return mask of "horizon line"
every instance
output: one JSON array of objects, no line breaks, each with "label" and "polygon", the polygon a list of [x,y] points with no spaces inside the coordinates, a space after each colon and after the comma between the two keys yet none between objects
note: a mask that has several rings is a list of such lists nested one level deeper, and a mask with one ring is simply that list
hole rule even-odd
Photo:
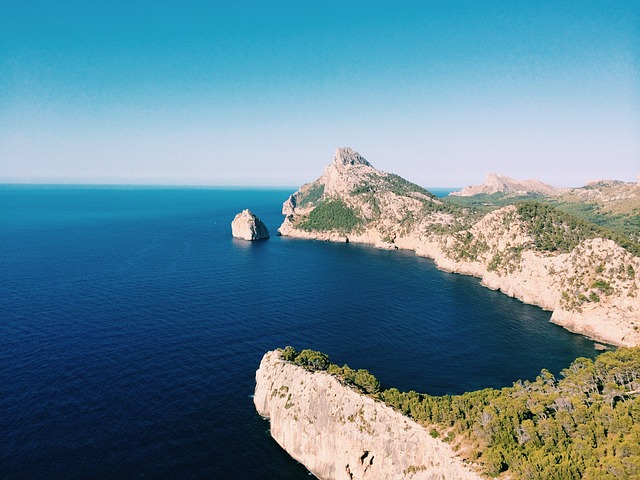
[{"label": "horizon line", "polygon": [[[152,187],[175,188],[218,188],[241,189],[245,188],[268,189],[287,189],[294,188],[296,191],[301,186],[289,185],[270,185],[248,184],[236,184],[182,183],[118,183],[96,182],[64,182],[32,181],[8,181],[0,180],[0,186],[41,186],[64,187]],[[423,188],[457,190],[465,187],[436,186],[423,187]]]}]

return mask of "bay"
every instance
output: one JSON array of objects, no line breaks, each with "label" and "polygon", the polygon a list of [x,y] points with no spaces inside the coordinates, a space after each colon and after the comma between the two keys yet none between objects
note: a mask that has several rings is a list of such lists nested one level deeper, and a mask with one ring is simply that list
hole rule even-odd
[{"label": "bay", "polygon": [[[457,393],[480,388],[506,386],[518,379],[534,379],[543,367],[557,373],[578,356],[595,357],[593,342],[549,323],[550,313],[481,287],[477,279],[438,271],[432,262],[407,252],[377,250],[367,246],[299,240],[275,236],[282,203],[294,189],[20,186],[0,185],[0,476],[10,478],[308,478],[308,472],[281,450],[269,436],[268,423],[255,413],[252,401],[255,371],[265,351],[286,345],[323,350],[337,363],[370,370],[385,386],[434,394]],[[243,208],[251,208],[268,226],[272,236],[268,241],[249,243],[231,238],[230,221]]]}]

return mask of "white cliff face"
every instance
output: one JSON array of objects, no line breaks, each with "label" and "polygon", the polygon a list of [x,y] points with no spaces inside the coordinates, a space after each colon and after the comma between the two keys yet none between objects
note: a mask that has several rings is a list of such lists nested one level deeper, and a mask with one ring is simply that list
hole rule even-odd
[{"label": "white cliff face", "polygon": [[[383,248],[414,250],[418,255],[432,258],[440,269],[479,277],[487,288],[499,290],[524,302],[553,311],[552,321],[574,332],[583,334],[600,341],[623,346],[640,346],[640,258],[633,255],[612,241],[599,238],[585,240],[568,253],[554,253],[538,250],[515,206],[509,206],[493,211],[470,225],[439,233],[438,227],[449,227],[465,220],[448,211],[436,208],[441,202],[425,195],[413,187],[401,191],[391,175],[375,170],[369,163],[342,161],[342,149],[338,149],[333,163],[317,181],[304,186],[286,202],[282,212],[287,216],[279,230],[282,235],[319,240],[364,243]],[[313,190],[333,193],[331,198],[339,198],[362,217],[363,225],[349,232],[335,230],[311,231],[299,227],[299,220],[316,206],[312,201],[303,209],[287,207],[295,196]]]},{"label": "white cliff face", "polygon": [[327,480],[392,479],[478,479],[482,478],[459,459],[448,444],[431,437],[426,429],[383,403],[363,395],[340,383],[338,379],[325,372],[311,372],[280,359],[277,351],[265,353],[257,372],[254,403],[259,414],[270,419],[270,434],[291,456],[303,464],[318,478]]},{"label": "white cliff face", "polygon": [[482,278],[482,284],[492,289],[499,290],[526,303],[536,305],[553,312],[551,321],[570,330],[610,344],[624,346],[640,346],[640,283],[637,273],[640,266],[640,260],[610,240],[596,238],[583,241],[571,253],[548,255],[530,250],[522,252],[520,259],[509,267],[508,271],[489,271],[487,259],[476,262],[454,261],[436,246],[429,249],[418,248],[417,253],[434,259],[438,267],[448,271],[473,275]]},{"label": "white cliff face", "polygon": [[264,223],[254,214],[250,210],[246,209],[236,215],[231,224],[232,232],[233,237],[249,241],[260,240],[269,238],[268,230]]}]

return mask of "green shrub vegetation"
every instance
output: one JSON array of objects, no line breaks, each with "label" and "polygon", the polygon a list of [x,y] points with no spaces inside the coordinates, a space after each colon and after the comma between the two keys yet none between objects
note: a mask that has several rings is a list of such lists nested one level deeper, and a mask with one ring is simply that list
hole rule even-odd
[{"label": "green shrub vegetation", "polygon": [[438,197],[419,185],[412,183],[397,175],[393,174],[389,174],[382,176],[372,174],[368,176],[369,181],[364,181],[352,190],[351,194],[356,195],[381,191],[389,191],[401,196],[407,196],[413,193],[418,193],[433,199]]},{"label": "green shrub vegetation", "polygon": [[622,209],[628,211],[624,212],[613,213],[602,209],[600,205],[578,201],[574,202],[560,201],[552,198],[550,199],[544,199],[545,202],[558,208],[563,211],[604,228],[617,233],[636,243],[640,241],[640,209]]},{"label": "green shrub vegetation", "polygon": [[547,251],[569,252],[583,240],[600,237],[612,240],[636,256],[640,256],[640,245],[626,236],[595,224],[583,220],[550,205],[530,201],[517,204],[517,211],[533,237],[535,246],[540,250]]},{"label": "green shrub vegetation", "polygon": [[599,290],[606,295],[609,295],[613,293],[613,288],[610,284],[609,282],[600,279],[595,281],[591,284],[591,288],[594,288]]},{"label": "green shrub vegetation", "polygon": [[328,356],[324,353],[308,349],[304,349],[300,353],[295,352],[293,362],[309,370],[317,371],[320,370],[327,370],[330,364]]},{"label": "green shrub vegetation", "polygon": [[555,197],[549,197],[533,194],[515,196],[511,194],[496,193],[494,194],[480,194],[468,197],[459,197],[455,196],[447,197],[446,201],[461,205],[479,207],[486,212],[503,206],[525,202],[534,201],[553,206],[566,213],[581,219],[586,222],[594,224],[616,233],[635,243],[640,242],[640,209],[623,206],[616,208],[616,213],[609,211],[596,203],[590,203],[580,200],[559,199]]},{"label": "green shrub vegetation", "polygon": [[598,233],[596,226],[581,220],[569,214],[563,212],[551,206],[535,202],[524,202],[517,205],[518,213],[527,226],[529,233],[533,236],[535,245],[539,250],[569,252],[584,240],[597,237]]},{"label": "green shrub vegetation", "polygon": [[335,230],[344,233],[348,233],[363,223],[362,218],[351,208],[346,205],[342,200],[336,199],[320,202],[298,226],[306,231],[326,231]]},{"label": "green shrub vegetation", "polygon": [[[525,216],[534,221],[539,229],[536,233],[540,234],[539,242],[542,249],[553,251],[567,251],[568,245],[575,244],[575,238],[593,238],[597,236],[613,240],[636,256],[640,256],[640,210],[635,209],[626,213],[615,214],[601,210],[598,205],[581,202],[557,201],[559,200],[538,195],[514,196],[498,193],[490,195],[482,194],[469,197],[460,197],[454,196],[442,199],[447,203],[473,207],[484,213],[500,207],[513,204],[524,210]],[[564,231],[570,234],[564,242],[559,235]],[[579,231],[574,233],[567,230],[577,227]],[[567,229],[561,227],[565,220]],[[541,210],[533,205],[542,206]]]},{"label": "green shrub vegetation", "polygon": [[307,349],[297,352],[292,346],[288,346],[280,350],[280,355],[282,359],[294,363],[311,371],[325,371],[339,378],[345,383],[355,387],[360,391],[367,394],[377,394],[380,390],[380,384],[376,377],[365,369],[353,370],[346,364],[341,367],[330,362],[328,356],[321,352]]},{"label": "green shrub vegetation", "polygon": [[322,197],[324,193],[324,184],[320,183],[314,184],[304,192],[300,192],[297,196],[297,206],[306,206],[312,203],[318,202]]},{"label": "green shrub vegetation", "polygon": [[[415,392],[401,392],[394,388],[380,391],[378,383],[369,372],[360,375],[347,366],[339,367],[328,362],[326,370],[364,392],[372,395],[426,426],[430,425],[430,434],[435,437],[446,432],[445,438],[456,443],[467,458],[480,464],[488,475],[497,476],[504,472],[511,478],[532,479],[577,479],[604,480],[640,478],[640,348],[621,348],[601,354],[596,360],[577,358],[557,379],[545,369],[533,382],[519,381],[512,386],[501,389],[487,389],[456,395],[432,396]],[[298,363],[294,349],[288,347],[282,351],[282,357]],[[378,386],[367,389],[367,385]]]},{"label": "green shrub vegetation", "polygon": [[[454,233],[454,236],[457,241],[455,248],[449,251],[450,256],[456,260],[460,261],[461,260],[476,261],[480,255],[488,251],[489,250],[489,246],[486,241],[475,237],[472,232],[467,231],[465,232],[458,232]],[[491,260],[494,261],[501,262],[502,258],[495,258]],[[496,262],[496,266],[490,265],[490,266],[495,269],[499,266]]]},{"label": "green shrub vegetation", "polygon": [[427,196],[433,199],[437,197],[432,193],[416,184],[412,183],[397,175],[393,174],[390,174],[386,177],[387,183],[386,189],[398,195],[404,196],[413,193],[419,193]]}]

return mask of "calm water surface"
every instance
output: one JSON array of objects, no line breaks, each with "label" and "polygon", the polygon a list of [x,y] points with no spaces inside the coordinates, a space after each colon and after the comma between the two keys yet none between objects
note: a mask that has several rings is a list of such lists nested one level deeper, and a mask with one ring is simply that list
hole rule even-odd
[{"label": "calm water surface", "polygon": [[[336,363],[369,369],[387,386],[438,394],[509,385],[517,379],[533,379],[543,366],[557,373],[577,356],[594,356],[593,342],[548,323],[551,314],[480,286],[477,279],[437,271],[430,260],[415,257],[412,253],[383,251],[364,246],[298,240],[275,236],[282,202],[294,189],[87,188],[0,186],[0,478],[308,478],[307,471],[284,453],[269,437],[268,424],[256,414],[252,402],[255,371],[265,350],[287,345],[326,351]],[[248,243],[230,238],[230,220],[243,208],[250,208],[264,220],[273,235],[267,242]]]}]

